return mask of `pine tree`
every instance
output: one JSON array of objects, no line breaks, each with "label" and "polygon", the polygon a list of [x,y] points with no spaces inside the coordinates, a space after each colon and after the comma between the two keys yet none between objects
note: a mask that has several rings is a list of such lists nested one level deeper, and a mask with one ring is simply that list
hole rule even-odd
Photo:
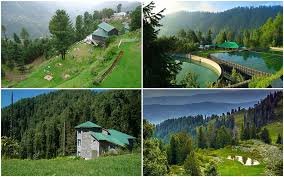
[{"label": "pine tree", "polygon": [[198,162],[195,155],[194,151],[192,151],[187,157],[184,163],[184,167],[186,174],[186,175],[195,176],[200,176],[201,172],[200,171]]},{"label": "pine tree", "polygon": [[268,132],[267,128],[264,128],[262,131],[260,136],[263,142],[269,144],[271,144],[271,139],[269,134],[269,130]]},{"label": "pine tree", "polygon": [[282,137],[279,133],[277,139],[276,144],[282,144]]},{"label": "pine tree", "polygon": [[204,133],[202,127],[199,127],[198,133],[197,138],[198,136],[198,147],[202,149],[207,147],[207,141]]},{"label": "pine tree", "polygon": [[65,10],[57,10],[56,13],[51,19],[49,23],[49,30],[52,35],[52,37],[54,41],[55,48],[60,52],[62,60],[63,59],[65,59],[65,56],[69,46],[71,45],[74,40],[74,33],[71,21],[68,15]]}]

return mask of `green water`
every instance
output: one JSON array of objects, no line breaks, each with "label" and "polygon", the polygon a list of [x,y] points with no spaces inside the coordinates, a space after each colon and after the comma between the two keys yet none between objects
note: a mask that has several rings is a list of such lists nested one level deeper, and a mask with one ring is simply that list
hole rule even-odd
[{"label": "green water", "polygon": [[226,52],[222,53],[218,53],[210,54],[213,56],[219,59],[228,61],[252,68],[261,71],[270,73],[274,73],[282,68],[283,62],[283,56],[278,54],[260,53],[245,51],[241,51],[243,52],[232,52],[228,53]]},{"label": "green water", "polygon": [[178,85],[183,80],[188,73],[189,72],[197,74],[197,81],[202,88],[207,87],[209,82],[213,82],[217,81],[218,77],[219,77],[217,73],[213,69],[209,69],[209,66],[202,66],[201,64],[197,63],[183,61],[182,66],[180,67],[182,67],[181,71],[177,74],[176,78]]}]

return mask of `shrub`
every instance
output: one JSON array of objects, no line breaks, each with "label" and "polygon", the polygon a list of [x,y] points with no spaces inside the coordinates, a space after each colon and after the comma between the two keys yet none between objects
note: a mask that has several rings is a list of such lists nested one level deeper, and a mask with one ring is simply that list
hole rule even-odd
[{"label": "shrub", "polygon": [[117,53],[117,47],[113,46],[111,47],[110,47],[106,50],[104,60],[108,61],[113,59],[114,57]]},{"label": "shrub", "polygon": [[248,86],[250,87],[248,88],[266,88],[270,86],[274,80],[276,80],[280,78],[283,74],[283,68],[277,72],[276,73],[271,75],[271,76],[262,77],[258,76],[254,76],[250,82]]}]

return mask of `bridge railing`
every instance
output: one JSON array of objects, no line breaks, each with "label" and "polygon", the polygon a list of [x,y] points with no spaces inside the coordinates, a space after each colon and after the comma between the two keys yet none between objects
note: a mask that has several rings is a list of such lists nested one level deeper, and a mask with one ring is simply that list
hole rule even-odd
[{"label": "bridge railing", "polygon": [[271,74],[251,68],[238,64],[232,62],[219,59],[211,55],[210,54],[210,59],[218,63],[218,64],[222,64],[236,69],[237,70],[242,72],[248,75],[253,76],[270,76]]}]

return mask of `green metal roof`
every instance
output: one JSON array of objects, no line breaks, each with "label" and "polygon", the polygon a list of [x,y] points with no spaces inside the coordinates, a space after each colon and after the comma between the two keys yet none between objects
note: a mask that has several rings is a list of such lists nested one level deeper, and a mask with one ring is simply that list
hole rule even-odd
[{"label": "green metal roof", "polygon": [[97,29],[97,30],[93,32],[93,36],[94,35],[106,38],[109,37],[107,32],[100,28]]},{"label": "green metal roof", "polygon": [[108,129],[110,130],[106,130],[110,133],[108,135],[104,134],[101,132],[92,132],[91,135],[99,141],[107,141],[114,144],[124,147],[127,145],[129,145],[129,139],[135,139],[135,137],[131,136],[126,134],[113,129]]},{"label": "green metal roof", "polygon": [[113,129],[110,129],[108,130],[111,135],[112,136],[116,138],[118,140],[125,144],[129,145],[129,140],[127,139],[135,139],[135,137],[129,135],[118,131]]},{"label": "green metal roof", "polygon": [[86,122],[85,122],[81,124],[76,126],[75,128],[100,128],[102,127],[98,125],[93,123],[93,122],[88,121]]},{"label": "green metal roof", "polygon": [[103,22],[99,24],[98,27],[101,28],[107,32],[108,32],[114,29],[114,28],[116,28],[111,25],[105,22]]},{"label": "green metal roof", "polygon": [[120,141],[111,135],[106,135],[100,132],[92,132],[91,135],[99,141],[107,141],[114,144],[124,147],[127,145],[129,144],[126,144]]},{"label": "green metal roof", "polygon": [[236,49],[240,47],[236,42],[225,42],[221,44],[216,45],[219,47],[222,48],[232,48]]}]

